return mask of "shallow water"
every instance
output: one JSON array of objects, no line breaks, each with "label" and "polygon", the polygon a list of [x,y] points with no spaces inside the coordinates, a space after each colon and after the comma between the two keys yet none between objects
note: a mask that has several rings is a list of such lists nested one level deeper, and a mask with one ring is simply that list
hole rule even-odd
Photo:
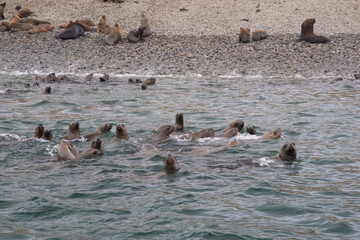
[{"label": "shallow water", "polygon": [[[299,78],[277,79],[227,77],[157,77],[157,83],[142,92],[139,85],[127,83],[128,76],[111,76],[110,83],[41,84],[40,88],[25,88],[24,83],[34,83],[34,74],[0,74],[0,239],[290,239],[356,239],[360,237],[360,182],[359,178],[360,132],[360,83],[349,79],[332,83],[330,79],[307,79]],[[184,115],[186,132],[212,127],[219,133],[231,120],[240,119],[256,127],[259,134],[280,127],[284,133],[279,140],[251,141],[243,132],[234,138],[244,140],[237,146],[221,152],[202,156],[193,156],[186,153],[190,150],[217,147],[226,144],[228,140],[216,138],[193,141],[180,140],[177,135],[171,136],[171,141],[157,145],[163,152],[156,154],[139,154],[140,145],[153,136],[157,128],[165,124],[174,124],[175,115],[181,111]],[[56,138],[66,134],[68,123],[79,120],[82,135],[89,134],[105,121],[114,124],[111,132],[102,137],[104,155],[95,158],[67,161],[56,161],[57,140],[51,142],[31,139],[34,130],[38,123],[51,130]],[[285,142],[296,142],[298,159],[292,164],[271,161],[270,157],[276,154]],[[158,177],[163,170],[163,158],[169,153],[175,154],[181,169],[177,174]],[[252,165],[234,169],[210,168],[215,165],[230,165],[241,159],[252,159],[262,167]],[[128,129],[130,140],[115,141],[115,126],[122,122]],[[75,139],[74,144],[80,149],[86,149],[90,143]],[[50,95],[42,94],[47,85],[53,87]],[[69,76],[80,81],[85,76]],[[11,89],[9,96],[4,94],[6,89]]]}]

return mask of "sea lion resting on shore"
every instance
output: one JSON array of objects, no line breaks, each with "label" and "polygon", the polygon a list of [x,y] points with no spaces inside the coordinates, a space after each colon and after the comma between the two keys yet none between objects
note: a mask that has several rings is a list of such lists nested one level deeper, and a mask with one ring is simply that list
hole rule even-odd
[{"label": "sea lion resting on shore", "polygon": [[85,31],[94,31],[94,29],[90,27],[92,26],[96,26],[94,25],[96,24],[89,19],[79,19],[81,20],[70,21],[66,24],[62,24],[57,27],[62,28],[69,28],[73,26],[75,24],[79,24],[83,26]]},{"label": "sea lion resting on shore", "polygon": [[6,2],[4,2],[0,4],[0,20],[1,20],[5,19],[4,14],[4,10],[6,6]]},{"label": "sea lion resting on shore", "polygon": [[143,36],[143,37],[147,37],[151,36],[153,32],[149,24],[147,19],[143,13],[142,16],[140,23],[141,23],[140,27],[144,27]]},{"label": "sea lion resting on shore", "polygon": [[239,43],[246,43],[250,42],[250,29],[248,28],[244,28],[240,27],[239,36]]},{"label": "sea lion resting on shore", "polygon": [[116,127],[116,140],[124,139],[128,139],[128,135],[126,127],[125,128],[124,124],[117,124]]},{"label": "sea lion resting on shore", "polygon": [[127,38],[127,40],[131,43],[136,43],[140,41],[141,40],[143,40],[143,33],[145,29],[145,27],[140,27],[136,30],[132,30],[128,33]]},{"label": "sea lion resting on shore", "polygon": [[5,21],[6,22],[1,22],[0,25],[0,32],[9,31],[10,29],[10,23]]},{"label": "sea lion resting on shore", "polygon": [[99,32],[105,33],[108,34],[111,32],[111,28],[108,24],[107,26],[106,19],[106,18],[104,15],[100,17],[97,23],[97,27],[96,31]]},{"label": "sea lion resting on shore", "polygon": [[33,14],[33,13],[28,6],[26,6],[22,8],[22,9],[18,11],[13,15],[20,17],[20,18],[24,18],[28,17]]},{"label": "sea lion resting on shore", "polygon": [[112,28],[110,34],[106,35],[105,40],[106,44],[110,45],[114,45],[115,44],[121,40],[121,30],[119,26],[117,25],[119,24],[115,24]]},{"label": "sea lion resting on shore", "polygon": [[84,28],[79,24],[75,24],[71,27],[66,29],[62,32],[56,35],[55,38],[64,40],[73,39],[74,39],[80,36],[84,36]]},{"label": "sea lion resting on shore", "polygon": [[84,136],[84,137],[87,141],[91,141],[91,140],[104,134],[110,131],[112,127],[112,124],[108,123],[104,123],[100,125],[97,130],[90,134]]},{"label": "sea lion resting on shore", "polygon": [[28,31],[34,28],[34,25],[28,23],[24,23],[10,22],[9,27],[10,30],[13,31]]},{"label": "sea lion resting on shore", "polygon": [[50,22],[46,21],[39,20],[32,18],[21,18],[18,16],[14,16],[11,20],[10,22],[15,23],[26,23],[31,24],[35,26],[42,24],[50,24]]},{"label": "sea lion resting on shore", "polygon": [[48,24],[42,24],[38,25],[34,27],[28,31],[28,34],[34,34],[42,32],[46,32],[51,31],[54,27],[52,25]]},{"label": "sea lion resting on shore", "polygon": [[59,138],[61,139],[71,140],[76,139],[80,139],[80,133],[79,122],[75,121],[77,122],[73,122],[69,124],[68,132],[63,136]]},{"label": "sea lion resting on shore", "polygon": [[265,39],[269,36],[266,31],[262,30],[257,30],[252,32],[252,37],[251,37],[253,41],[259,41]]},{"label": "sea lion resting on shore", "polygon": [[313,32],[314,30],[314,25],[316,21],[315,18],[311,18],[313,19],[307,19],[302,23],[301,28],[301,34],[299,40],[300,41],[305,41],[311,43],[327,43],[331,41],[327,38],[323,36],[319,36],[314,34]]}]

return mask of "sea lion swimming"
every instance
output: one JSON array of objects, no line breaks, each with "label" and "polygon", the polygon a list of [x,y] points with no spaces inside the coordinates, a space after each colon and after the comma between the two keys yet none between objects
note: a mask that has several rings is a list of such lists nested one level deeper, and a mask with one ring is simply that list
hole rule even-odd
[{"label": "sea lion swimming", "polygon": [[51,130],[45,130],[42,135],[42,139],[50,141],[53,139],[53,135]]},{"label": "sea lion swimming", "polygon": [[128,135],[126,127],[125,128],[124,124],[117,124],[116,127],[116,138],[117,140],[124,139],[128,139]]},{"label": "sea lion swimming", "polygon": [[201,130],[188,134],[183,135],[179,138],[184,139],[188,139],[195,140],[200,138],[204,138],[213,137],[215,134],[213,128],[208,128],[206,129]]},{"label": "sea lion swimming", "polygon": [[178,164],[176,159],[173,155],[169,154],[166,158],[165,156],[164,165],[164,169],[166,174],[172,174],[178,172],[179,170]]},{"label": "sea lion swimming", "polygon": [[80,153],[80,157],[85,158],[87,158],[101,155],[104,153],[101,150],[101,142],[100,138],[98,138],[92,142],[90,148],[87,149]]},{"label": "sea lion swimming", "polygon": [[74,122],[70,123],[68,130],[68,132],[63,136],[59,138],[61,139],[71,140],[76,139],[80,139],[80,133],[79,122],[75,121],[77,122]]},{"label": "sea lion swimming", "polygon": [[301,28],[301,34],[299,40],[300,41],[305,41],[311,43],[327,43],[331,41],[327,38],[326,37],[317,35],[313,33],[314,29],[314,25],[316,21],[315,18],[311,18],[313,19],[307,19],[302,23]]},{"label": "sea lion swimming", "polygon": [[77,148],[72,144],[64,140],[62,140],[57,149],[57,152],[58,160],[65,160],[78,159],[80,158],[80,154]]},{"label": "sea lion swimming", "polygon": [[159,152],[159,151],[154,145],[149,143],[147,143],[143,144],[140,148],[140,152],[142,153],[151,152]]},{"label": "sea lion swimming", "polygon": [[281,147],[280,152],[276,155],[272,157],[272,159],[286,161],[292,161],[296,160],[297,152],[296,148],[295,143],[286,143]]},{"label": "sea lion swimming", "polygon": [[87,141],[91,141],[91,140],[104,134],[110,131],[112,127],[112,124],[108,123],[103,123],[103,124],[99,126],[97,130],[90,134],[84,136],[84,137]]},{"label": "sea lion swimming", "polygon": [[79,37],[80,36],[84,36],[84,29],[80,24],[76,24],[71,27],[66,29],[62,32],[56,35],[55,38],[65,40],[71,39],[75,39]]},{"label": "sea lion swimming", "polygon": [[239,133],[238,128],[231,128],[229,129],[225,132],[224,133],[221,137],[227,138],[231,138],[235,136]]},{"label": "sea lion swimming", "polygon": [[42,124],[38,124],[38,125],[35,129],[33,136],[33,138],[42,138],[44,132],[44,128]]},{"label": "sea lion swimming", "polygon": [[168,139],[171,133],[174,132],[175,128],[174,126],[170,125],[164,125],[159,128],[158,129],[155,135],[154,140],[156,141],[160,141]]},{"label": "sea lion swimming", "polygon": [[184,129],[184,118],[182,113],[178,113],[177,115],[176,113],[175,122],[175,131],[183,131]]},{"label": "sea lion swimming", "polygon": [[260,137],[259,139],[275,139],[280,137],[282,133],[281,129],[279,128],[266,132],[261,136]]},{"label": "sea lion swimming", "polygon": [[256,135],[256,131],[255,127],[250,125],[250,127],[249,125],[246,129],[246,133],[250,134],[251,135]]},{"label": "sea lion swimming", "polygon": [[237,128],[239,132],[241,131],[244,125],[244,122],[243,121],[238,119],[239,120],[234,120],[230,122],[227,126],[222,132],[225,132],[232,128]]},{"label": "sea lion swimming", "polygon": [[51,92],[51,87],[49,86],[47,87],[45,87],[44,92],[46,94],[50,94]]}]

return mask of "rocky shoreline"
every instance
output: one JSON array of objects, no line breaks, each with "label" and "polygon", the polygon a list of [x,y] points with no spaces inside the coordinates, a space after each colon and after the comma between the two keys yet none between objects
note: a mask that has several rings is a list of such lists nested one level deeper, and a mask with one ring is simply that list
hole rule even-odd
[{"label": "rocky shoreline", "polygon": [[105,34],[93,32],[86,32],[85,36],[74,40],[63,41],[54,38],[55,32],[41,33],[29,37],[24,32],[16,33],[2,32],[0,36],[1,41],[0,50],[2,56],[0,60],[0,71],[7,72],[24,72],[33,73],[40,72],[44,73],[57,72],[77,74],[104,73],[110,74],[159,75],[189,76],[199,74],[203,76],[255,76],[259,75],[265,77],[292,77],[335,76],[347,78],[353,78],[354,73],[360,72],[360,57],[359,53],[360,39],[360,34],[340,34],[328,36],[332,41],[328,44],[311,44],[304,42],[297,42],[299,34],[287,34],[271,35],[263,41],[246,43],[238,43],[238,36],[210,35],[205,36],[183,35],[154,35],[139,43],[133,44],[123,40],[115,46],[109,46],[104,43]]}]

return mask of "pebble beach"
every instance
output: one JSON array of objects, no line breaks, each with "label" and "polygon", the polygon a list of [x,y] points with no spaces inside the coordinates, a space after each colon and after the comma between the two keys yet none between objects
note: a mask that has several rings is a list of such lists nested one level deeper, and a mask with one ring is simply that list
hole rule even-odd
[{"label": "pebble beach", "polygon": [[[78,74],[99,73],[147,75],[255,76],[274,77],[319,77],[328,76],[352,78],[354,74],[360,71],[360,57],[359,53],[360,37],[360,25],[358,19],[359,1],[347,1],[341,4],[336,1],[265,1],[255,1],[250,3],[240,0],[225,2],[218,0],[209,2],[203,1],[126,1],[122,4],[98,1],[48,1],[14,1],[7,3],[4,14],[7,21],[10,19],[17,5],[29,6],[34,13],[33,18],[50,21],[55,27],[54,31],[27,36],[25,32],[1,32],[0,58],[0,71],[13,72],[43,73],[58,72]],[[105,33],[86,32],[84,37],[66,41],[55,39],[54,35],[62,31],[57,26],[76,19],[89,18],[96,23],[101,15],[106,15],[109,26],[119,22],[122,29],[123,40],[114,46],[107,46],[104,41]],[[311,44],[298,41],[302,21],[311,17],[316,17],[315,33],[325,35],[332,41],[328,44]],[[134,44],[127,42],[126,37],[127,32],[139,26],[141,12],[146,15],[154,31],[153,35],[142,42]],[[248,27],[252,30],[263,29],[271,35],[261,42],[238,43],[238,35],[239,27]]]}]

